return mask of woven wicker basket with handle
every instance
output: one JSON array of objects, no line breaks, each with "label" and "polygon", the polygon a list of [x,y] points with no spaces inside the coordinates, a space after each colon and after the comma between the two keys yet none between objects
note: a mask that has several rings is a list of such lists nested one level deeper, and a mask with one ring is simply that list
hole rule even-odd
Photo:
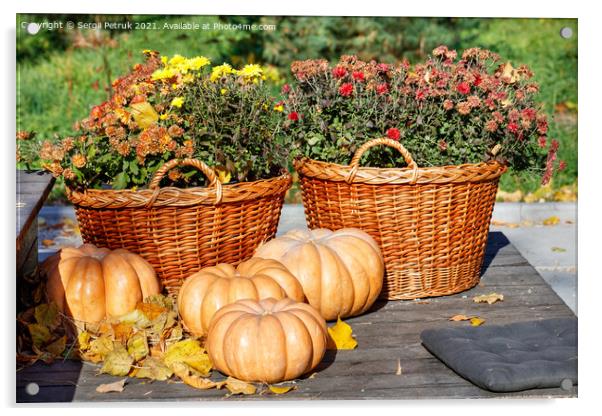
[{"label": "woven wicker basket with handle", "polygon": [[[299,174],[306,217],[309,228],[326,228],[334,230],[347,227],[354,227],[364,230],[379,242],[385,259],[386,277],[381,297],[388,299],[411,299],[452,294],[471,288],[479,282],[491,217],[500,176],[505,172],[506,167],[496,162],[450,166],[419,168],[408,151],[399,142],[386,138],[379,138],[366,143],[359,148],[348,166],[317,161],[306,158],[295,160],[295,168]],[[360,167],[360,158],[369,148],[382,145],[392,147],[401,153],[407,164],[407,168],[380,168]]]},{"label": "woven wicker basket with handle", "polygon": [[[201,268],[223,262],[235,264],[250,258],[259,244],[275,235],[285,194],[291,184],[291,177],[287,172],[276,178],[226,185],[222,185],[213,169],[201,161],[193,159],[169,160],[156,173],[147,189],[137,190],[100,190],[90,189],[82,192],[67,190],[68,197],[74,206],[84,242],[110,248],[125,248],[140,255],[152,264],[168,292],[176,294],[184,278]],[[204,173],[208,180],[208,186],[190,188],[160,187],[160,182],[169,170],[178,166],[191,166]]]}]

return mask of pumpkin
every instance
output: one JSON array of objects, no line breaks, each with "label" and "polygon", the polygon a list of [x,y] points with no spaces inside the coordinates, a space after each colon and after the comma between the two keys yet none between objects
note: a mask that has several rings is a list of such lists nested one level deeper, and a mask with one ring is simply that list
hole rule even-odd
[{"label": "pumpkin", "polygon": [[117,317],[133,311],[137,304],[149,296],[160,293],[161,285],[152,266],[141,257],[124,249],[110,250],[106,248],[99,248],[92,244],[85,244],[77,248],[65,248],[49,258],[42,266],[48,277],[46,291],[48,300],[56,303],[59,309],[76,320],[87,322],[97,322],[108,316]]},{"label": "pumpkin", "polygon": [[373,238],[363,231],[351,228],[332,231],[326,229],[306,230],[293,230],[264,244],[257,249],[255,255],[259,257],[275,259],[283,263],[300,282],[310,305],[317,309],[326,320],[349,317],[363,313],[371,307],[377,298],[382,288],[384,272],[384,260],[379,247]]},{"label": "pumpkin", "polygon": [[289,298],[278,300],[270,298],[258,301],[248,299],[235,302],[220,309],[215,315],[209,328],[206,345],[209,356],[214,367],[221,372],[241,380],[270,383],[275,383],[296,378],[314,369],[323,358],[327,343],[327,334],[326,323],[316,310],[307,304],[296,302]]},{"label": "pumpkin", "polygon": [[289,297],[297,301],[304,301],[303,289],[295,277],[279,261],[253,258],[240,264],[236,267],[224,263],[202,269],[198,272],[186,278],[179,291],[177,304],[180,316],[187,330],[197,336],[205,335],[215,312],[224,306],[241,299],[252,299],[257,300],[271,297],[277,299]]}]

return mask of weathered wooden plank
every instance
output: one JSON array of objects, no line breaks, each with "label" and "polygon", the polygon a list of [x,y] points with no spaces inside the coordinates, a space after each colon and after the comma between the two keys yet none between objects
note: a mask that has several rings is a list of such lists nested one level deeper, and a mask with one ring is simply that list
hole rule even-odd
[{"label": "weathered wooden plank", "polygon": [[49,173],[30,173],[18,170],[16,174],[16,189],[17,193],[16,198],[17,205],[16,218],[16,226],[17,246],[20,245],[21,240],[30,227],[47,197],[55,180]]}]

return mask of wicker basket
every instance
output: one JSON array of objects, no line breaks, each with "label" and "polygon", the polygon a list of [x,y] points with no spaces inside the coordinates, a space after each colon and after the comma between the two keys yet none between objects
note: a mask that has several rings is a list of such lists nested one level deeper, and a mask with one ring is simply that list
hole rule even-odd
[{"label": "wicker basket", "polygon": [[[385,138],[370,141],[361,146],[348,166],[303,159],[295,160],[295,167],[299,175],[308,228],[337,229],[351,227],[362,229],[376,239],[383,252],[386,268],[386,276],[381,297],[388,299],[412,299],[453,294],[471,288],[479,282],[491,217],[499,179],[507,167],[495,162],[438,167],[418,168],[408,151],[398,142]],[[376,145],[385,145],[396,149],[403,155],[408,168],[373,168],[359,167],[360,158],[365,151]]]},{"label": "wicker basket", "polygon": [[[259,244],[275,235],[285,194],[291,184],[291,176],[287,173],[275,178],[222,186],[213,170],[204,163],[195,159],[170,160],[157,171],[148,188],[143,190],[88,190],[84,192],[68,191],[68,197],[74,206],[84,242],[110,248],[125,248],[140,255],[152,264],[169,293],[176,293],[187,276],[203,267],[223,262],[236,264],[251,257]],[[203,172],[208,179],[209,186],[184,189],[159,186],[161,180],[168,171],[177,166],[192,166]]]}]

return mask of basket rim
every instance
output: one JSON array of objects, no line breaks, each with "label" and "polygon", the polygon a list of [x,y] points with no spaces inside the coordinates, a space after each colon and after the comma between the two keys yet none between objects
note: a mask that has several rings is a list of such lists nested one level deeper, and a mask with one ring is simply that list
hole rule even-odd
[{"label": "basket rim", "polygon": [[360,167],[354,169],[350,166],[316,160],[303,156],[294,159],[293,166],[300,175],[311,178],[336,182],[377,185],[386,184],[442,184],[476,182],[488,181],[497,179],[507,170],[507,166],[496,161],[492,161],[469,164],[452,165],[410,168],[396,168]]},{"label": "basket rim", "polygon": [[184,207],[198,205],[213,205],[239,202],[283,194],[289,189],[292,183],[292,177],[288,171],[283,170],[281,175],[265,179],[221,185],[221,199],[216,203],[216,189],[211,187],[193,187],[189,188],[163,187],[154,190],[146,188],[137,190],[129,189],[118,190],[110,189],[87,189],[83,191],[79,191],[66,187],[67,196],[71,203],[78,207],[85,208],[119,209],[132,208]]}]

